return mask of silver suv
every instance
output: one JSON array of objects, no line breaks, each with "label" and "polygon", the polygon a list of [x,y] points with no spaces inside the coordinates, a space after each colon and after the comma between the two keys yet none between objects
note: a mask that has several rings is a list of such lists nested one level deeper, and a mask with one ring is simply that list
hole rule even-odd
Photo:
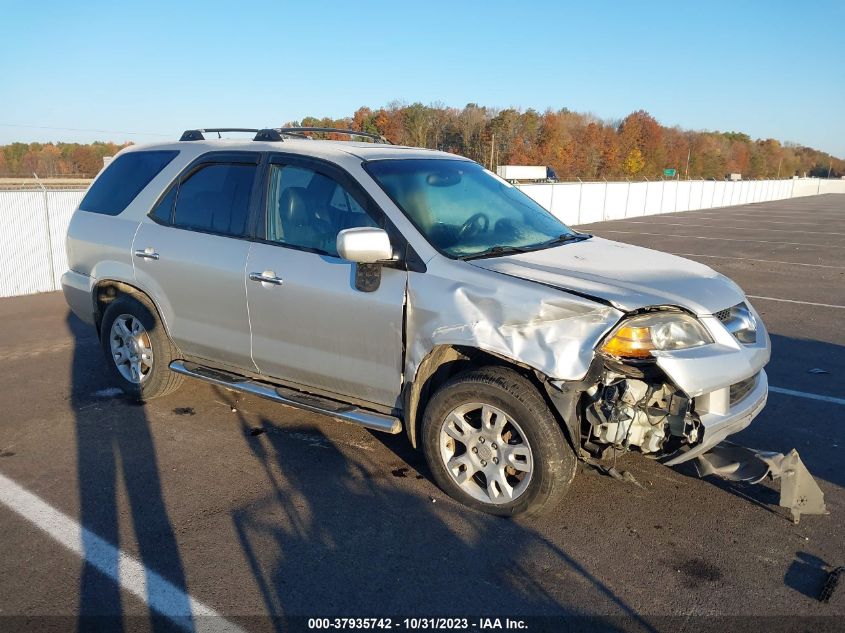
[{"label": "silver suv", "polygon": [[[77,315],[98,328],[109,371],[126,392],[144,401],[174,391],[186,376],[389,433],[405,432],[413,447],[422,447],[434,479],[447,493],[469,506],[502,516],[537,511],[560,499],[575,475],[577,460],[630,449],[676,464],[702,453],[749,424],[766,403],[769,338],[758,315],[737,285],[704,265],[663,253],[601,239],[569,228],[515,187],[469,159],[442,152],[391,145],[378,136],[344,130],[287,128],[257,130],[254,140],[204,139],[205,130],[188,130],[179,142],[126,148],[96,179],[71,220],[67,240],[70,269],[62,278],[66,300]],[[359,142],[309,139],[314,131],[372,138]]]}]

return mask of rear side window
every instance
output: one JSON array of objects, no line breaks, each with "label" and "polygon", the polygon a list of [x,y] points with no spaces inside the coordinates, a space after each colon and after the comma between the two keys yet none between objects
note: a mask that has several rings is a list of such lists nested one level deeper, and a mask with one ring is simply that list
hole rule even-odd
[{"label": "rear side window", "polygon": [[173,224],[178,227],[229,235],[238,236],[246,234],[250,197],[257,166],[248,164],[210,163],[201,167],[180,183],[176,200]]},{"label": "rear side window", "polygon": [[80,204],[80,210],[114,216],[120,214],[157,174],[178,155],[179,151],[138,151],[124,154],[114,159],[88,191]]}]

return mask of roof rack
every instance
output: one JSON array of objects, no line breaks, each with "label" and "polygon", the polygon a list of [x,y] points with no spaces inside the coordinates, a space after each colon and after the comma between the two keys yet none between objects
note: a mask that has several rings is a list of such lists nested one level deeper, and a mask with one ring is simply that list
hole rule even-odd
[{"label": "roof rack", "polygon": [[221,132],[252,132],[256,133],[260,131],[259,129],[245,128],[204,128],[200,129],[186,130],[181,136],[180,141],[188,141],[205,140],[204,133],[208,132],[217,133],[219,138]]},{"label": "roof rack", "polygon": [[283,135],[290,135],[300,137],[304,137],[306,133],[328,133],[345,134],[354,137],[359,137],[370,138],[377,142],[387,144],[392,144],[389,140],[382,135],[375,133],[359,131],[348,129],[325,127],[288,127],[278,128],[277,131]]},{"label": "roof rack", "polygon": [[348,129],[321,127],[285,127],[283,128],[267,128],[263,129],[251,128],[206,128],[187,130],[180,136],[180,141],[196,141],[205,140],[204,133],[217,133],[219,138],[221,132],[244,132],[255,133],[254,141],[283,141],[284,137],[309,138],[305,133],[328,133],[345,134],[353,137],[357,136],[366,138],[370,138],[379,143],[392,144],[389,140],[379,134]]}]

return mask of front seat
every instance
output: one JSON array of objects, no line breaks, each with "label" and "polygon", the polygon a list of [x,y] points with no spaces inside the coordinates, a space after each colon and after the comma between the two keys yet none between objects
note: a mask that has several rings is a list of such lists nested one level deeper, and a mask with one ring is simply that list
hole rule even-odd
[{"label": "front seat", "polygon": [[334,248],[326,247],[334,241],[329,224],[324,220],[319,219],[316,214],[316,205],[310,202],[307,190],[302,187],[290,187],[284,190],[280,198],[278,211],[282,231],[279,237],[286,243],[293,245],[333,252]]}]

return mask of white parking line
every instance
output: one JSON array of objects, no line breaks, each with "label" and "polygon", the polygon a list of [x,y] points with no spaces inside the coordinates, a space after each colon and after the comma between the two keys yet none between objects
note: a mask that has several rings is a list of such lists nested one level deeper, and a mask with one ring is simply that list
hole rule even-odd
[{"label": "white parking line", "polygon": [[672,254],[679,256],[724,259],[767,263],[782,264],[792,266],[800,266],[839,269],[845,269],[845,266],[839,266],[815,264],[791,262],[776,260],[771,260],[718,255],[709,255],[693,253],[686,253],[672,252]]},{"label": "white parking line", "polygon": [[[766,224],[773,224],[793,226],[802,225],[806,225],[817,226],[817,223],[804,221],[797,219],[790,221],[776,221],[765,218],[743,219],[742,217],[730,216],[729,220],[732,222],[741,222],[754,223],[755,225]],[[692,217],[698,212],[684,212],[684,214],[671,216],[671,219],[677,219],[720,222],[724,221],[724,218],[718,217]]]},{"label": "white parking line", "polygon": [[769,229],[757,227],[744,227],[721,225],[705,225],[686,223],[658,222],[660,223],[622,219],[619,222],[657,226],[674,226],[695,227],[713,229],[728,229],[752,231],[756,232],[759,231],[782,232],[793,234],[798,233],[820,235],[845,235],[845,233],[830,232],[822,231],[809,231],[789,229]]},{"label": "white parking line", "polygon": [[779,221],[782,223],[807,223],[811,220],[818,221],[820,220],[827,223],[837,221],[841,221],[845,216],[840,215],[832,216],[826,216],[814,214],[804,216],[798,215],[742,214],[721,214],[711,213],[707,214],[699,211],[691,211],[689,212],[681,212],[693,215],[699,215],[704,216],[698,219],[715,219],[721,221],[727,221],[745,218],[748,220],[754,220],[762,222],[770,222]]},{"label": "white parking line", "polygon": [[780,394],[809,399],[831,403],[841,405],[845,405],[845,399],[828,396],[806,392],[769,386],[769,391]]},{"label": "white parking line", "polygon": [[614,233],[655,236],[662,237],[670,237],[688,239],[697,239],[723,241],[730,241],[747,243],[751,242],[758,243],[785,245],[805,246],[817,248],[845,248],[845,245],[832,245],[813,243],[782,242],[762,240],[755,240],[736,238],[728,238],[701,236],[649,233],[651,232],[619,231],[599,228],[598,233]]},{"label": "white parking line", "polygon": [[779,302],[784,302],[789,303],[831,308],[838,309],[845,309],[845,306],[839,305],[812,302],[779,298],[763,296],[757,296],[748,294],[747,297],[757,299]]},{"label": "white parking line", "polygon": [[242,629],[222,618],[220,614],[192,597],[157,573],[147,568],[139,562],[25,489],[12,480],[0,474],[0,502],[33,524],[59,543],[148,605],[153,610],[166,617],[179,627],[187,631],[208,630],[230,633],[243,633]]}]

